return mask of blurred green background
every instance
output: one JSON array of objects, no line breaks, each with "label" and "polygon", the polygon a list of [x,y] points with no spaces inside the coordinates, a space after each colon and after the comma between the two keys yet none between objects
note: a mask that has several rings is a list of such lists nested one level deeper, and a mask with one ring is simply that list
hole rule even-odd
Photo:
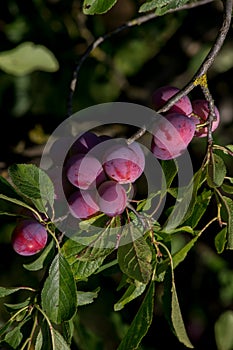
[{"label": "blurred green background", "polygon": [[[25,162],[38,164],[45,143],[48,137],[67,116],[70,85],[76,63],[92,41],[138,15],[138,10],[143,1],[129,0],[119,0],[108,14],[87,17],[81,12],[82,2],[77,0],[37,0],[25,1],[9,0],[0,2],[0,116],[1,120],[0,137],[0,173],[7,178],[7,167],[13,163]],[[73,100],[73,112],[77,111],[95,104],[116,101],[132,102],[151,107],[151,95],[156,88],[169,84],[181,88],[187,83],[199,66],[214,41],[222,22],[222,3],[217,1],[201,7],[164,16],[126,30],[107,40],[87,58],[80,71],[77,88]],[[212,225],[175,273],[181,308],[190,338],[198,349],[217,349],[214,334],[214,325],[219,316],[225,311],[233,308],[233,259],[230,251],[217,255],[214,246],[214,238],[220,227]],[[115,268],[102,275],[93,276],[83,287],[90,291],[101,285],[100,297],[94,304],[81,308],[77,325],[76,340],[78,345],[74,345],[73,349],[90,350],[114,350],[140,304],[140,299],[133,302],[122,311],[117,313],[113,313],[113,304],[120,298],[120,293],[115,291],[121,276],[120,272]],[[221,124],[214,134],[215,141],[222,145],[233,143],[233,31],[231,27],[224,46],[208,74],[209,86],[221,116]],[[23,270],[22,264],[29,260],[15,255],[9,243],[11,232],[15,224],[13,219],[0,217],[0,286],[11,286],[27,284],[37,286],[43,272],[36,274]],[[2,53],[13,49],[24,42],[30,42],[47,48],[51,54],[53,72],[37,69],[24,75],[8,73],[1,63]],[[171,332],[162,312],[161,303],[162,288],[158,283],[155,304],[155,319],[149,332],[142,343],[141,350],[159,350],[170,346],[174,349],[184,349]],[[189,148],[195,171],[200,166],[205,152],[206,143],[204,139],[193,140]],[[0,325],[8,318],[1,300],[0,317]],[[190,98],[203,98],[201,90],[197,88],[190,93]],[[232,177],[233,172],[232,161],[225,157]],[[210,208],[200,226],[212,215]],[[179,236],[175,243],[177,247],[185,237]],[[14,302],[13,297],[7,297],[3,302]]]}]

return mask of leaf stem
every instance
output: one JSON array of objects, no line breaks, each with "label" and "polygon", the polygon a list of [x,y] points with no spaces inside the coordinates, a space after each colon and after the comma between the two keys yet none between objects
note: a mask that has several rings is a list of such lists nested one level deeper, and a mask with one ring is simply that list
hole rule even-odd
[{"label": "leaf stem", "polygon": [[47,231],[50,233],[56,244],[59,254],[61,253],[61,250],[60,245],[55,233],[49,228],[49,223],[47,226]]},{"label": "leaf stem", "polygon": [[35,306],[41,314],[42,314],[46,321],[48,325],[50,332],[52,345],[52,349],[55,349],[55,340],[54,336],[52,323],[50,321],[48,317],[45,312],[41,309],[39,305],[38,304],[36,305]]}]

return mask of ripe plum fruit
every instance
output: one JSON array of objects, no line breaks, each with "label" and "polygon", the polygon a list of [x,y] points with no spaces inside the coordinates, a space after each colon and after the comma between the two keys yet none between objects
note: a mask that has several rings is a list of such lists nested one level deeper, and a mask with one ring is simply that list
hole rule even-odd
[{"label": "ripe plum fruit", "polygon": [[145,164],[145,157],[143,151],[138,143],[135,142],[129,145],[125,144],[120,144],[112,146],[105,154],[103,160],[103,167],[105,171],[109,178],[116,181],[121,184],[132,183],[136,181],[140,177],[144,170]]},{"label": "ripe plum fruit", "polygon": [[[194,116],[199,120],[198,124],[203,124],[207,121],[209,113],[209,108],[208,101],[201,99],[197,99],[199,100],[194,100],[192,103]],[[196,137],[204,137],[207,135],[208,131],[208,126],[204,126],[197,129],[194,135]],[[212,133],[218,127],[220,120],[220,114],[216,106],[215,107],[215,111],[216,119],[212,124]]]},{"label": "ripe plum fruit", "polygon": [[184,152],[188,145],[191,141],[194,135],[196,127],[196,124],[193,118],[187,118],[187,116],[177,113],[171,113],[157,122],[153,132],[153,137],[151,147],[152,153],[159,159],[167,160],[175,158],[179,156]]},{"label": "ripe plum fruit", "polygon": [[[159,109],[166,104],[167,101],[177,93],[180,91],[178,88],[171,86],[163,86],[154,91],[152,95],[152,103],[155,109],[157,110]],[[190,100],[188,96],[184,96],[179,100],[171,107],[167,113],[167,114],[170,113],[174,112],[184,114],[188,116],[192,113],[192,105]]]},{"label": "ripe plum fruit", "polygon": [[125,190],[123,186],[116,182],[111,180],[109,181],[103,182],[98,189],[99,197],[98,203],[101,211],[107,215],[111,217],[114,217],[118,215],[122,214],[126,207],[127,203],[127,195]]},{"label": "ripe plum fruit", "polygon": [[47,232],[44,226],[35,220],[31,219],[26,219],[19,222],[16,226],[12,234],[12,244],[14,251],[23,256],[30,256],[35,254],[41,251],[45,246],[47,242]]},{"label": "ripe plum fruit", "polygon": [[105,175],[101,164],[98,159],[93,156],[81,154],[82,155],[75,155],[68,159],[66,167],[66,172],[68,180],[75,186],[79,188],[84,190],[88,189],[96,183],[98,185],[105,179]]},{"label": "ripe plum fruit", "polygon": [[96,200],[95,199],[95,194],[91,191],[74,191],[76,192],[72,193],[68,199],[69,207],[71,214],[75,217],[81,219],[86,219],[92,216],[93,216],[99,212],[99,207]]}]

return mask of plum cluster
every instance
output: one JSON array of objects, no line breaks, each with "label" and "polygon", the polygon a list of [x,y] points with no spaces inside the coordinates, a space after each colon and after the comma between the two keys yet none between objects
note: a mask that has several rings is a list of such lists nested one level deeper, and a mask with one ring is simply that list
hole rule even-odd
[{"label": "plum cluster", "polygon": [[[152,153],[159,159],[166,160],[176,158],[183,154],[187,148],[193,137],[206,137],[208,130],[207,122],[209,114],[209,109],[208,102],[202,99],[194,100],[191,102],[188,96],[184,96],[178,101],[165,113],[163,118],[157,122],[153,130],[153,136],[151,146]],[[152,96],[153,107],[157,110],[164,106],[168,100],[180,91],[178,88],[171,86],[163,86],[155,91]],[[213,131],[218,127],[220,119],[220,115],[216,106],[214,106],[215,110],[216,120],[213,121],[212,130]]]},{"label": "plum cluster", "polygon": [[[86,132],[73,144],[69,152],[69,155],[65,163],[65,175],[69,182],[73,187],[73,189],[67,198],[71,214],[76,218],[83,219],[89,218],[102,212],[110,217],[114,217],[123,213],[127,205],[131,191],[130,190],[133,183],[140,177],[144,170],[145,164],[145,157],[140,145],[135,142],[129,145],[124,141],[114,140],[107,136],[98,136],[91,132]],[[98,148],[95,153],[96,147],[105,141],[108,141],[103,148]]]}]

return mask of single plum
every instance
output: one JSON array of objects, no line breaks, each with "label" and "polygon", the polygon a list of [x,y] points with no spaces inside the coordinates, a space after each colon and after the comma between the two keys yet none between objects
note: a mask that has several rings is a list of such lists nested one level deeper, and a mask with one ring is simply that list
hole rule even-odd
[{"label": "single plum", "polygon": [[85,155],[81,154],[82,155],[75,155],[68,159],[66,167],[66,172],[68,180],[75,186],[81,189],[85,190],[89,188],[95,184],[99,184],[105,180],[105,175],[101,164],[98,159],[93,156],[89,155]]},{"label": "single plum", "polygon": [[[156,111],[157,110],[161,108],[161,107],[165,105],[167,101],[177,93],[180,91],[178,88],[171,86],[163,86],[154,91],[152,95],[152,103]],[[188,96],[184,96],[179,100],[171,107],[167,113],[171,113],[174,112],[184,114],[188,116],[192,113],[192,105],[190,100]]]},{"label": "single plum", "polygon": [[177,113],[171,113],[157,122],[153,131],[153,137],[151,147],[152,153],[159,159],[167,160],[175,158],[179,156],[184,152],[188,145],[191,141],[194,135],[196,127],[196,124],[193,118],[187,118],[187,116]]},{"label": "single plum", "polygon": [[93,148],[101,142],[101,140],[97,135],[93,133],[88,131],[89,132],[86,132],[75,141],[72,146],[70,152],[71,155],[78,154],[85,154],[87,153]]},{"label": "single plum", "polygon": [[95,194],[91,191],[75,191],[68,199],[69,207],[71,214],[75,217],[81,219],[86,219],[92,216],[93,216],[99,212],[99,207],[95,199]]},{"label": "single plum", "polygon": [[105,171],[109,178],[118,182],[121,184],[130,183],[134,182],[140,177],[144,170],[145,164],[145,157],[143,151],[138,143],[135,142],[129,145],[125,144],[120,144],[112,146],[106,153],[103,160],[103,167]]},{"label": "single plum", "polygon": [[26,219],[20,221],[16,226],[12,234],[12,241],[13,249],[19,254],[25,256],[30,256],[35,254],[41,251],[45,246],[47,242],[47,232],[44,226],[35,220],[31,219]]},{"label": "single plum", "polygon": [[123,186],[118,183],[114,181],[108,180],[110,181],[103,182],[98,189],[99,195],[99,199],[98,203],[101,211],[107,215],[111,217],[114,217],[118,215],[122,214],[126,207],[127,201],[127,195],[125,190]]},{"label": "single plum", "polygon": [[[195,100],[192,102],[193,110],[193,114],[198,120],[198,124],[203,124],[207,121],[209,113],[209,108],[208,101],[201,99],[197,99],[199,100]],[[207,135],[208,131],[208,127],[206,124],[206,126],[198,128],[197,129],[194,135],[196,137],[204,137]],[[216,120],[213,121],[212,126],[212,133],[218,127],[220,120],[220,114],[216,106],[215,105],[214,111],[215,109]]]}]

